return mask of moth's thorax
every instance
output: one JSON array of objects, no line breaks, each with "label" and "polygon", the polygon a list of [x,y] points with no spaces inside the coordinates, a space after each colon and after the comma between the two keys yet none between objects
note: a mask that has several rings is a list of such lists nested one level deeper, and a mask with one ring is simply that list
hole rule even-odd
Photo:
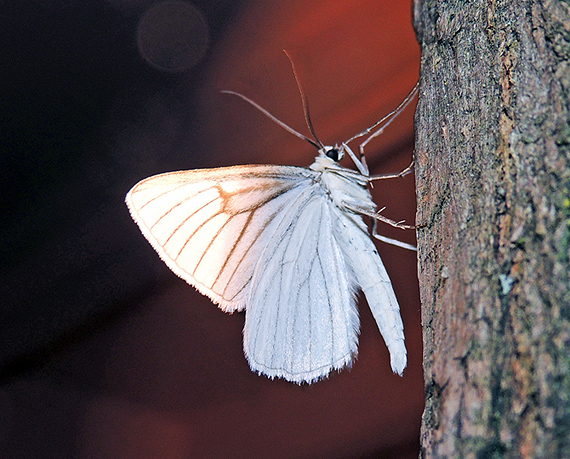
[{"label": "moth's thorax", "polygon": [[321,152],[315,159],[314,163],[309,168],[317,172],[322,172],[327,169],[341,169],[337,162],[326,156]]},{"label": "moth's thorax", "polygon": [[335,204],[340,208],[344,208],[349,204],[352,208],[356,205],[361,208],[374,211],[375,207],[368,188],[368,181],[366,177],[353,170],[344,168],[327,156],[321,153],[316,157],[315,162],[309,167],[316,172],[320,172],[320,183],[324,187]]}]

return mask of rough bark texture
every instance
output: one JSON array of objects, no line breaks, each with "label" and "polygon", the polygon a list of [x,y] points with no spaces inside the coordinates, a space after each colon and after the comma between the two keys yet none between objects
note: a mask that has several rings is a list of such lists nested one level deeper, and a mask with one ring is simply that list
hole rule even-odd
[{"label": "rough bark texture", "polygon": [[570,457],[570,284],[569,280],[570,214],[570,126],[569,122],[570,54],[570,4],[551,0],[417,1],[414,8],[414,21],[422,52],[421,89],[417,112],[416,169],[418,214],[419,277],[423,312],[426,401],[421,437],[423,457],[474,458],[502,457],[545,458]]}]

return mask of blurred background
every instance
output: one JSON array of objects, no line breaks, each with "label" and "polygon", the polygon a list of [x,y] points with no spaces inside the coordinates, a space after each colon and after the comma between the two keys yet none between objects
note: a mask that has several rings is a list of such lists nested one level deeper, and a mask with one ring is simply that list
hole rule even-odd
[{"label": "blurred background", "polygon": [[[360,301],[361,329],[359,355],[354,366],[308,387],[252,374],[242,351],[243,314],[226,315],[167,269],[129,217],[123,195],[140,179],[165,171],[253,163],[309,166],[316,149],[288,133],[234,95],[220,94],[221,88],[242,92],[298,131],[307,134],[300,97],[284,49],[290,52],[308,97],[314,126],[324,144],[342,141],[369,126],[398,105],[418,80],[419,50],[411,24],[411,1],[367,0],[282,1],[240,0],[153,1],[149,0],[2,1],[0,19],[1,174],[0,371],[0,458],[37,458],[410,458],[418,456],[420,419],[423,407],[421,331],[415,253],[377,243],[395,288],[403,318],[410,361],[402,379],[391,372],[388,353],[364,299]],[[409,164],[413,149],[413,105],[378,139],[368,145],[368,161],[373,173],[397,172]],[[413,176],[374,183],[374,199],[389,218],[413,222],[415,211],[414,182]],[[414,243],[414,233],[380,225],[381,234]]]}]

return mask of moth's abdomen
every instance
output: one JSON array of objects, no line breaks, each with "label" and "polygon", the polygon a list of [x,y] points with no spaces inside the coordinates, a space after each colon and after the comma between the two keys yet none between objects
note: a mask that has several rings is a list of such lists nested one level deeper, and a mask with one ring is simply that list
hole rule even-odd
[{"label": "moth's abdomen", "polygon": [[368,212],[374,212],[376,208],[365,182],[357,180],[357,176],[354,175],[354,171],[348,171],[349,173],[343,174],[343,170],[324,171],[322,174],[322,184],[327,190],[329,195],[335,204],[339,209],[353,213],[347,206],[353,207],[357,207]]}]

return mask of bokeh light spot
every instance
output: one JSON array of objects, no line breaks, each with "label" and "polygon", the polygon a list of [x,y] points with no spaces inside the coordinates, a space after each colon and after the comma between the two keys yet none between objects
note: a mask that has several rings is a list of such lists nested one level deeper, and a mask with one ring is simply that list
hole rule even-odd
[{"label": "bokeh light spot", "polygon": [[209,43],[209,33],[207,24],[201,13],[192,3],[180,1],[165,1],[155,5],[146,12],[139,23],[137,31],[137,41],[140,54],[148,63],[159,70],[171,72],[181,72],[189,69],[201,61],[207,51]]}]

